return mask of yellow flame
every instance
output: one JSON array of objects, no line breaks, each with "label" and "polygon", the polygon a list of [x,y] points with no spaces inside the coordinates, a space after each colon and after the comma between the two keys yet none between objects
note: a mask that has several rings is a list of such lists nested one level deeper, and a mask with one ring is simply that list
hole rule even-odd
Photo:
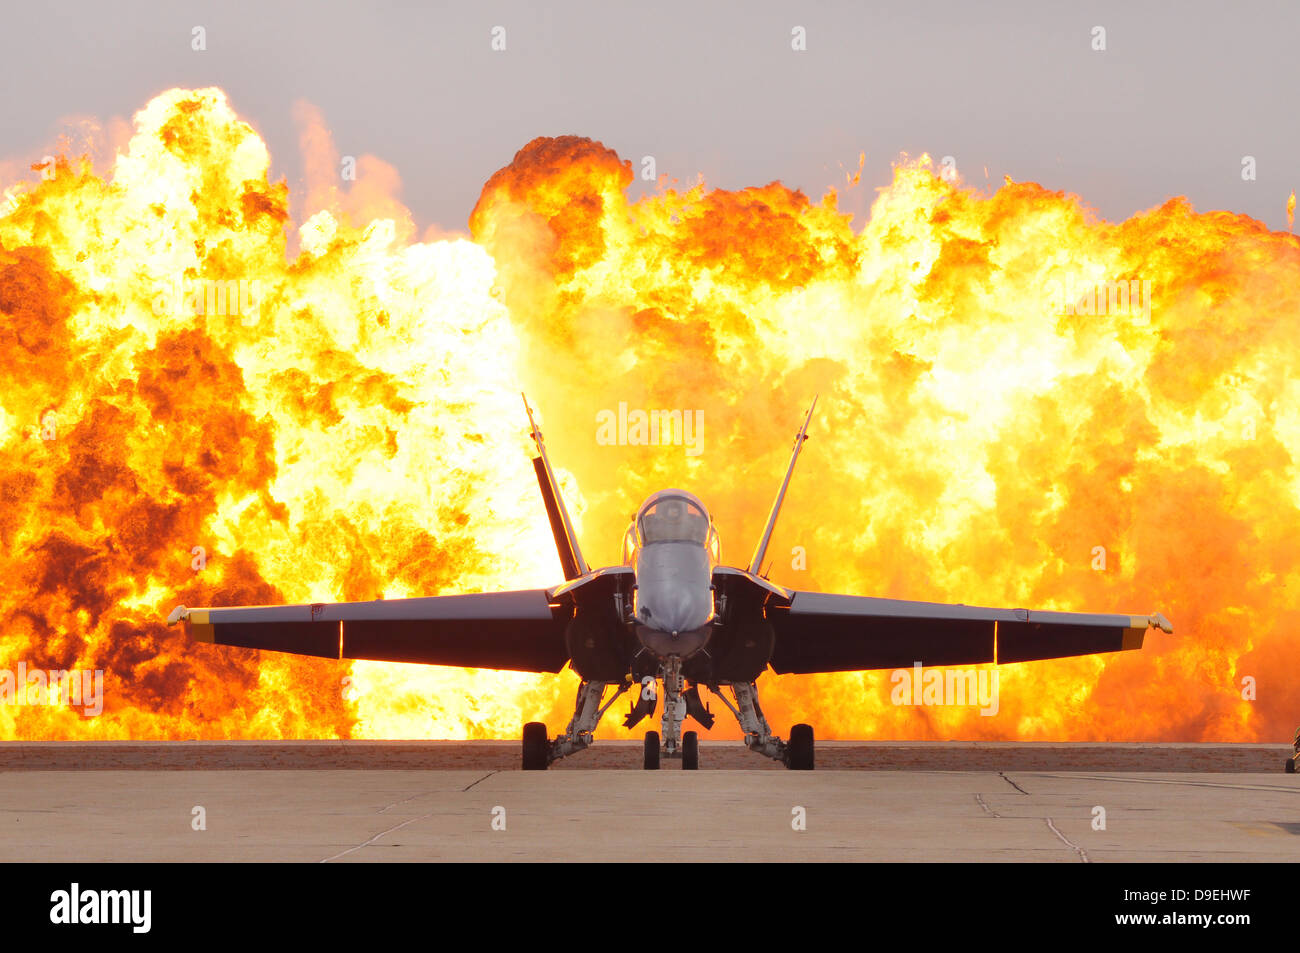
[{"label": "yellow flame", "polygon": [[[1295,720],[1298,521],[1300,244],[1242,215],[1196,212],[1181,198],[1117,224],[1097,220],[1073,197],[1018,182],[986,194],[933,175],[928,158],[901,162],[856,230],[830,190],[819,203],[778,183],[737,191],[669,188],[629,204],[630,165],[590,139],[537,139],[487,181],[465,237],[415,241],[409,215],[392,197],[396,172],[370,158],[368,185],[344,192],[321,178],[331,146],[317,114],[300,110],[317,173],[292,226],[287,186],[269,181],[267,147],[217,89],[167,91],[137,113],[131,142],[101,177],[85,162],[64,160],[40,183],[0,183],[0,327],[8,360],[1,369],[0,664],[106,670],[105,714],[91,719],[68,707],[0,705],[0,738],[515,737],[524,720],[568,721],[577,678],[324,661],[193,644],[160,623],[170,606],[356,599],[550,585],[561,577],[529,462],[517,392],[527,389],[539,410],[591,563],[614,564],[629,511],[650,491],[673,484],[701,494],[721,526],[724,561],[742,563],[762,524],[802,408],[816,391],[823,399],[773,541],[774,579],[796,588],[982,604],[1170,614],[1178,636],[1149,635],[1143,652],[1002,667],[1000,713],[892,705],[890,672],[762,679],[763,704],[775,728],[808,719],[823,737],[1262,740],[1286,734]],[[605,446],[596,441],[596,414],[620,406],[701,412],[702,454],[676,446]],[[720,737],[739,737],[718,704]],[[620,737],[616,707],[600,733]]]}]

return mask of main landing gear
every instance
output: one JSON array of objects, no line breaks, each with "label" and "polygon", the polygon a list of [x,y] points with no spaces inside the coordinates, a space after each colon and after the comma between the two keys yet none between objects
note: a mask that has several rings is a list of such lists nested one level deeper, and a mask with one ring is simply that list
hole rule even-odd
[{"label": "main landing gear", "polygon": [[797,724],[792,727],[790,741],[786,742],[771,733],[771,729],[762,712],[755,683],[728,683],[735,698],[734,706],[718,689],[713,689],[718,696],[733,713],[745,734],[745,744],[753,751],[783,762],[789,770],[814,770],[814,733],[812,727],[806,724]]},{"label": "main landing gear", "polygon": [[813,728],[807,724],[797,724],[792,727],[789,741],[787,744],[784,761],[787,767],[792,770],[814,770],[814,737]]},{"label": "main landing gear", "polygon": [[607,703],[601,704],[608,682],[582,681],[578,689],[574,715],[564,734],[551,741],[547,741],[545,724],[532,722],[525,725],[523,740],[523,770],[545,770],[554,761],[590,746],[593,740],[593,732],[606,710],[630,687],[627,682],[620,684]]},{"label": "main landing gear", "polygon": [[[687,690],[681,672],[681,659],[672,655],[660,665],[657,679],[648,675],[638,684],[629,673],[606,702],[603,697],[611,682],[583,681],[578,690],[574,714],[564,734],[548,741],[544,724],[533,721],[525,725],[523,736],[523,770],[545,770],[550,763],[591,745],[595,728],[612,703],[632,686],[640,691],[623,725],[630,728],[653,713],[660,700],[655,693],[656,681],[662,682],[663,707],[660,730],[645,733],[642,766],[647,770],[658,770],[663,759],[680,760],[682,770],[699,770],[699,741],[697,732],[680,730],[688,715],[709,730],[715,718],[700,699],[700,684],[693,684]],[[744,742],[751,750],[783,763],[789,770],[813,770],[815,762],[814,729],[808,724],[793,725],[788,742],[773,734],[760,707],[755,682],[724,682],[707,686],[735,716],[744,734]],[[734,702],[721,690],[729,687]]]},{"label": "main landing gear", "polygon": [[550,745],[545,724],[538,722],[531,722],[524,725],[523,740],[523,770],[545,770],[548,766]]},{"label": "main landing gear", "polygon": [[658,770],[660,766],[660,740],[659,733],[655,731],[648,731],[645,736],[644,745],[644,758],[643,765],[646,770]]}]

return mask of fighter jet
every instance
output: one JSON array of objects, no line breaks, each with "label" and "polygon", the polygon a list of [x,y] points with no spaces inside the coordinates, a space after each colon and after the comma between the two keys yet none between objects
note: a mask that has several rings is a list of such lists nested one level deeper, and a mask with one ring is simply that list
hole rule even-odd
[{"label": "fighter jet", "polygon": [[657,770],[662,757],[677,759],[689,771],[699,766],[698,733],[681,729],[688,717],[708,731],[715,720],[701,696],[701,687],[718,697],[739,723],[747,748],[796,770],[814,769],[814,732],[810,724],[794,724],[787,740],[774,734],[760,706],[756,680],[770,666],[778,675],[886,669],[1016,662],[1140,649],[1148,627],[1173,632],[1164,615],[1095,614],[976,607],[796,590],[773,583],[760,570],[817,402],[815,397],[796,435],[790,461],[753,554],[745,568],[721,565],[718,532],[702,500],[683,489],[662,489],[643,502],[625,533],[621,565],[591,569],[583,556],[540,430],[525,396],[524,405],[536,451],[534,468],[566,581],[550,588],[359,602],[239,607],[175,608],[167,623],[186,622],[191,638],[210,643],[339,659],[375,660],[544,673],[558,673],[567,663],[580,677],[574,713],[564,732],[551,739],[540,721],[523,727],[522,767],[534,771],[590,746],[598,723],[617,699],[631,689],[633,701],[623,723],[630,729],[661,707],[660,730],[645,733],[643,767]]}]

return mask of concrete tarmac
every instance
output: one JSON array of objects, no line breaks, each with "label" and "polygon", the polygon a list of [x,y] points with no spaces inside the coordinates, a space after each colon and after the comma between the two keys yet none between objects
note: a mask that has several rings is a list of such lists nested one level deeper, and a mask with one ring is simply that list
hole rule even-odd
[{"label": "concrete tarmac", "polygon": [[[102,770],[325,769],[512,770],[520,768],[520,741],[313,740],[309,741],[202,741],[0,742],[0,770]],[[1277,774],[1291,753],[1290,747],[1266,744],[816,741],[817,770],[1142,771],[1245,773]],[[642,742],[599,740],[589,749],[553,764],[553,770],[637,769],[642,761]],[[738,741],[701,741],[702,767],[711,770],[785,770],[780,764],[750,752]]]},{"label": "concrete tarmac", "polygon": [[[81,769],[0,770],[0,861],[305,861],[309,862],[478,861],[622,861],[630,857],[708,861],[1022,861],[1065,863],[1144,861],[1289,861],[1300,859],[1300,777],[1275,772],[1032,770],[986,768],[788,772],[747,752],[753,769],[709,770],[732,745],[703,743],[699,772],[684,772],[672,761],[656,772],[567,760],[568,770],[517,771],[517,742],[508,766],[364,769],[311,766],[298,748],[297,766],[234,770],[216,765],[194,771],[153,767]],[[635,761],[640,745],[605,741],[601,746]],[[492,758],[505,757],[505,748],[457,743]],[[950,746],[948,761],[960,764],[961,746]],[[819,743],[819,765],[834,750]],[[166,755],[166,744],[153,744],[154,758]]]}]

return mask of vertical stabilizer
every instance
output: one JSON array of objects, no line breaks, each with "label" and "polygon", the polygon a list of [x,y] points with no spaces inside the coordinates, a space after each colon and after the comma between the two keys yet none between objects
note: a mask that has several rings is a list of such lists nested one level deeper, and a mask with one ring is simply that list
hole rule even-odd
[{"label": "vertical stabilizer", "polygon": [[574,579],[588,573],[589,569],[581,553],[570,518],[559,491],[559,487],[547,455],[542,434],[536,423],[525,395],[521,395],[528,415],[531,435],[540,454],[532,460],[566,580]]},{"label": "vertical stabilizer", "polygon": [[815,396],[812,404],[799,431],[796,435],[791,459],[784,478],[772,507],[763,533],[756,547],[748,569],[751,574],[758,575],[767,548],[802,445],[807,438],[807,431],[817,400]]}]

